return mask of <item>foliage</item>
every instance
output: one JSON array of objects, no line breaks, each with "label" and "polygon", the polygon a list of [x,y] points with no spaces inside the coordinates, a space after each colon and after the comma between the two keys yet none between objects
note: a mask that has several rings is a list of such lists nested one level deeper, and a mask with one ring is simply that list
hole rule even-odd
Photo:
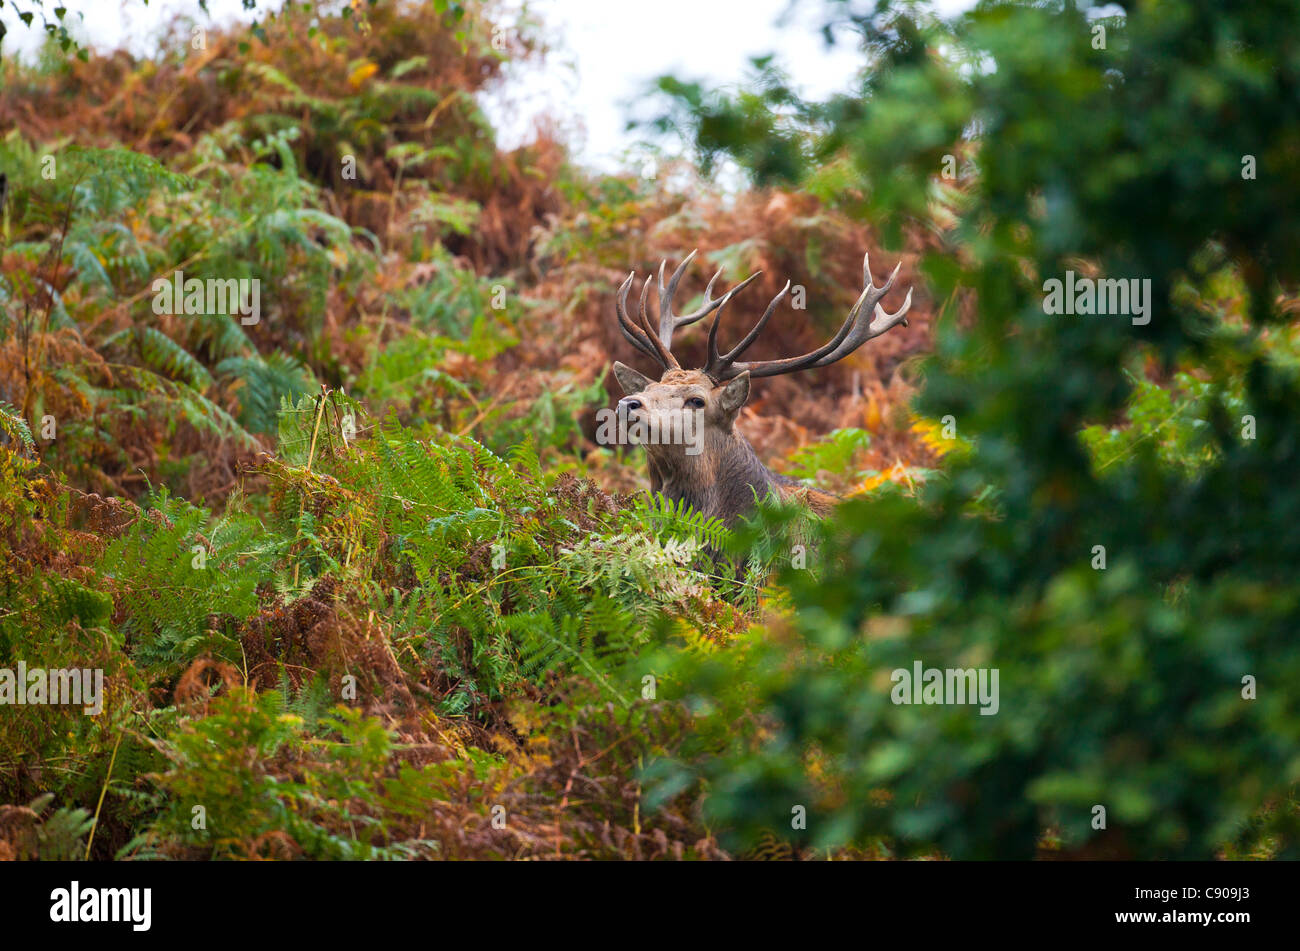
[{"label": "foliage", "polygon": [[[526,21],[501,50],[485,7],[439,2],[369,5],[362,25],[292,6],[250,28],[210,32],[203,52],[174,36],[158,55],[0,64],[0,111],[18,118],[0,140],[7,185],[0,257],[0,665],[103,670],[104,710],[26,704],[0,723],[0,858],[240,859],[1188,856],[1277,857],[1296,852],[1299,725],[1285,692],[1297,675],[1297,437],[1296,229],[1295,12],[1286,6],[1145,5],[1100,21],[1090,7],[992,2],[947,23],[918,3],[828,4],[864,42],[864,67],[847,92],[818,103],[800,97],[774,57],[759,57],[744,88],[719,92],[685,76],[661,79],[657,132],[684,132],[696,162],[662,163],[657,179],[583,172],[549,134],[514,152],[501,150],[475,96],[506,62],[541,49]],[[608,363],[635,358],[611,325],[612,295],[624,277],[697,246],[712,267],[763,273],[730,322],[754,321],[786,277],[808,289],[809,318],[776,315],[755,354],[805,353],[826,339],[859,290],[863,251],[917,289],[909,323],[820,373],[759,381],[739,426],[776,471],[847,498],[826,522],[772,497],[733,527],[646,492],[644,456],[593,442],[592,412],[610,402]],[[1151,320],[1045,314],[1041,285],[1065,273],[1150,279]],[[892,674],[916,663],[999,672],[998,710],[894,703]],[[258,280],[261,315],[164,313],[155,281]],[[727,195],[710,182],[729,157],[755,185]],[[689,274],[686,307],[708,274]]]},{"label": "foliage", "polygon": [[[257,517],[235,498],[219,517],[160,491],[142,507],[114,505],[111,517],[95,511],[101,540],[81,558],[76,583],[45,567],[33,573],[6,565],[6,602],[22,608],[0,617],[0,651],[36,667],[81,667],[91,660],[107,667],[112,702],[100,718],[56,705],[30,707],[3,721],[10,796],[71,751],[83,765],[50,791],[78,797],[101,785],[115,789],[118,829],[103,845],[124,856],[379,858],[447,857],[449,851],[507,855],[522,846],[489,824],[492,789],[511,803],[550,761],[501,755],[496,744],[468,745],[463,724],[509,729],[499,705],[540,702],[562,690],[582,699],[562,715],[571,728],[590,729],[594,702],[613,703],[625,721],[666,715],[641,710],[645,670],[636,658],[643,646],[664,641],[672,616],[693,617],[694,602],[713,596],[697,531],[716,539],[721,528],[675,508],[642,531],[639,510],[567,475],[548,489],[535,451],[525,443],[506,462],[466,437],[440,444],[421,440],[392,417],[354,439],[345,438],[340,411],[361,413],[355,401],[331,394],[282,405],[278,458],[266,462],[271,504]],[[5,522],[28,557],[69,540],[85,505],[74,492],[33,481],[30,464],[15,466],[6,511],[26,507],[26,519]],[[416,766],[375,713],[396,708],[437,761]],[[485,832],[467,844],[465,819],[448,813],[437,836],[413,834],[429,820],[430,801],[481,814]],[[8,848],[29,855],[28,833],[54,836],[64,819],[17,824]],[[708,624],[720,636],[735,617],[714,611]],[[618,848],[645,849],[640,831]],[[543,736],[559,727],[550,716],[535,729]],[[675,745],[678,728],[655,742]],[[567,834],[561,849],[579,847]]]},{"label": "foliage", "polygon": [[[870,434],[862,429],[850,428],[833,431],[822,440],[803,446],[791,456],[791,465],[785,473],[797,478],[816,481],[819,475],[825,471],[839,472],[849,469],[857,452],[870,446]],[[864,476],[866,472],[858,472],[858,477]]]},{"label": "foliage", "polygon": [[[973,290],[977,320],[945,321],[917,408],[932,419],[951,414],[973,449],[925,487],[917,504],[893,494],[851,501],[821,535],[822,578],[786,571],[793,608],[783,634],[751,640],[741,657],[691,659],[680,674],[680,696],[704,713],[706,743],[725,744],[729,754],[684,761],[664,782],[700,774],[712,784],[710,815],[750,838],[801,803],[809,812],[806,840],[821,848],[886,840],[907,853],[937,848],[951,857],[1033,857],[1047,828],[1071,854],[1155,857],[1212,856],[1248,828],[1268,827],[1272,854],[1293,856],[1298,838],[1289,789],[1300,777],[1300,724],[1285,697],[1300,664],[1293,636],[1300,596],[1289,568],[1297,558],[1294,409],[1300,399],[1294,344],[1277,291],[1297,280],[1296,181],[1278,173],[1295,158],[1300,126],[1283,104],[1296,82],[1295,7],[1141,4],[1107,27],[1107,46],[1096,50],[1085,9],[988,3],[950,25],[934,25],[900,7],[866,26],[884,59],[869,96],[851,116],[826,108],[818,147],[836,144],[877,188],[870,197],[879,219],[924,213],[940,157],[968,132],[977,175],[945,248],[925,263],[941,297]],[[1150,280],[1151,321],[1045,314],[1042,282],[1067,270]],[[966,706],[908,706],[891,701],[892,670],[924,666],[1000,670],[1001,708],[993,717]],[[721,737],[742,708],[756,715],[762,731]],[[1145,353],[1174,385],[1162,388],[1134,373]],[[1246,151],[1260,163],[1257,180],[1241,174]],[[995,486],[994,509],[971,510]]]}]

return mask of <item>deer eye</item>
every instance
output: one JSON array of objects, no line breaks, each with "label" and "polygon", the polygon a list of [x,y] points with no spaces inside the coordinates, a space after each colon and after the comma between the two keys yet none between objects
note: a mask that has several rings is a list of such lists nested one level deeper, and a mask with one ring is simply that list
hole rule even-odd
[{"label": "deer eye", "polygon": [[686,405],[693,408],[704,408],[706,404],[705,400],[701,397],[695,396],[686,400]]}]

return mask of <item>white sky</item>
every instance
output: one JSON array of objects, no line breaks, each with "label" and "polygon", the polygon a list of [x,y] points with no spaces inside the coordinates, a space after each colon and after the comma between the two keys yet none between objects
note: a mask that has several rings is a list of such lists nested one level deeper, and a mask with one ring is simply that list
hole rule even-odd
[{"label": "white sky", "polygon": [[[638,136],[623,129],[648,83],[663,72],[725,86],[741,81],[750,57],[772,53],[804,94],[820,97],[845,87],[862,61],[850,39],[828,50],[820,37],[821,16],[828,6],[817,0],[803,0],[792,7],[790,0],[655,0],[647,5],[624,0],[530,0],[528,14],[543,21],[552,50],[542,70],[507,67],[505,84],[480,99],[508,148],[528,139],[536,116],[551,114],[566,132],[579,162],[605,171],[620,167]],[[96,48],[123,45],[140,55],[148,53],[161,24],[177,13],[207,22],[194,0],[63,0],[71,24],[76,13],[84,15],[84,34]],[[7,5],[0,14],[10,31],[4,42],[5,55],[35,49],[41,31],[23,28]],[[213,20],[224,22],[235,16],[246,18],[239,0],[209,0]],[[937,6],[945,14],[973,6],[973,0],[939,0]],[[503,0],[504,10],[517,11],[525,0]],[[501,21],[512,22],[509,11]]]}]

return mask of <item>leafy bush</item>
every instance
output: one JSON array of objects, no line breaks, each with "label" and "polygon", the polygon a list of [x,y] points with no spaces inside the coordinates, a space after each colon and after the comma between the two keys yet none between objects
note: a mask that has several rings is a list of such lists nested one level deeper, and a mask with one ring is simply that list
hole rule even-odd
[{"label": "leafy bush", "polygon": [[[893,494],[849,502],[819,536],[822,577],[786,570],[793,609],[786,623],[728,658],[691,658],[676,677],[681,696],[701,713],[703,735],[728,751],[660,768],[670,789],[696,774],[710,782],[709,814],[750,840],[803,804],[810,818],[801,838],[822,848],[887,841],[905,852],[937,848],[951,857],[1032,857],[1043,843],[1080,854],[1202,858],[1267,827],[1273,855],[1295,855],[1298,816],[1289,790],[1300,778],[1300,722],[1285,697],[1300,668],[1294,636],[1300,597],[1291,567],[1300,555],[1294,473],[1300,377],[1277,289],[1299,278],[1295,177],[1284,175],[1300,148],[1300,123],[1283,104],[1296,83],[1296,8],[1278,3],[1231,10],[1205,3],[1137,6],[1124,21],[1106,21],[1108,46],[1095,50],[1086,11],[990,3],[945,27],[899,10],[866,28],[882,56],[860,109],[812,106],[817,146],[842,150],[877,188],[870,199],[879,216],[923,212],[943,151],[955,149],[965,129],[976,174],[946,247],[925,262],[941,297],[974,290],[976,320],[945,321],[917,408],[932,419],[951,414],[973,447],[912,503]],[[1066,270],[1151,280],[1151,321],[1045,314],[1040,284]],[[1000,712],[891,703],[891,670],[935,666],[1000,670]],[[1140,380],[1133,369],[1150,352],[1163,374],[1182,369],[1170,391]],[[951,41],[982,68],[966,71],[935,48]],[[757,723],[740,738],[723,735],[744,709]],[[1260,163],[1258,179],[1241,174],[1247,151]],[[1234,303],[1221,296],[1225,274],[1241,290]],[[744,162],[753,140],[730,150]]]},{"label": "leafy bush", "polygon": [[[1145,6],[1099,21],[1090,7],[990,3],[948,24],[916,4],[845,8],[871,59],[850,94],[807,103],[769,58],[738,96],[670,77],[659,129],[687,131],[705,176],[682,163],[655,181],[582,173],[552,139],[503,153],[474,98],[505,60],[477,4],[374,5],[364,31],[293,8],[261,29],[212,33],[205,58],[97,56],[36,70],[0,63],[0,108],[20,123],[0,140],[7,181],[0,308],[0,663],[102,668],[107,691],[103,714],[29,704],[0,723],[0,857],[203,858],[721,857],[725,847],[753,857],[1293,856],[1300,725],[1285,692],[1299,670],[1295,408],[1300,380],[1296,311],[1296,12],[1286,4]],[[734,530],[644,492],[641,456],[592,445],[589,412],[605,403],[608,362],[628,355],[609,318],[612,293],[627,272],[696,246],[726,269],[816,281],[810,321],[780,321],[765,346],[803,353],[854,292],[864,245],[880,268],[880,239],[902,249],[903,281],[919,285],[909,324],[820,376],[770,380],[741,423],[775,468],[851,497],[826,524],[771,501]],[[151,281],[182,268],[189,277],[258,278],[270,290],[259,324],[153,313]],[[1065,273],[1150,279],[1151,321],[1045,314],[1043,281]],[[892,703],[893,672],[915,664],[999,672],[998,711]],[[759,187],[727,195],[707,181],[710,164],[730,155]],[[524,29],[510,55],[529,55],[538,42]]]}]

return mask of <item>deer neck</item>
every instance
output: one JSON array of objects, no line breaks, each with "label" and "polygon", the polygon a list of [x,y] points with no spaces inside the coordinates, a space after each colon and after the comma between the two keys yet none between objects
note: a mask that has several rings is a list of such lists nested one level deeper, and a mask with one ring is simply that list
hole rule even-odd
[{"label": "deer neck", "polygon": [[698,511],[721,520],[729,526],[740,515],[752,508],[756,497],[763,498],[779,481],[760,461],[749,443],[733,428],[725,431],[713,430],[706,432],[702,451],[694,455],[686,454],[686,446],[668,444],[647,446],[652,489],[675,501],[684,501]]}]

